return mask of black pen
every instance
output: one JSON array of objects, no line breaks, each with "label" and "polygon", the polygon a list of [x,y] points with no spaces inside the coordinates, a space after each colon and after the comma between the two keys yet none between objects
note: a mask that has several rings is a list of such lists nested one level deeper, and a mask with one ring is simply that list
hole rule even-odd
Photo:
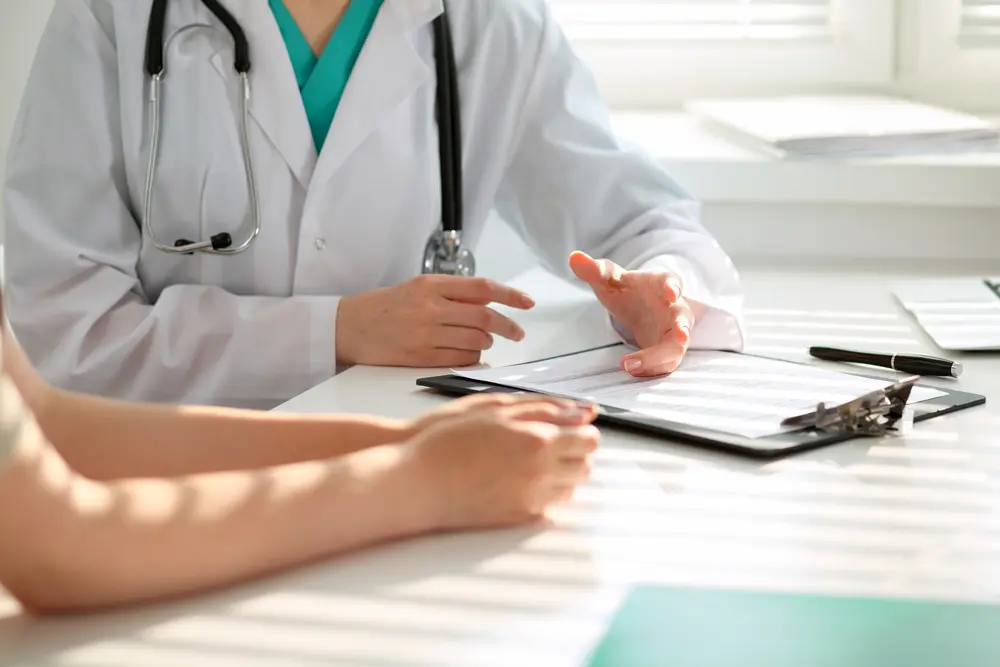
[{"label": "black pen", "polygon": [[952,377],[957,379],[961,374],[963,369],[961,364],[950,360],[923,355],[907,354],[889,354],[873,353],[826,347],[811,347],[809,351],[811,356],[828,361],[854,363],[883,367],[911,375]]}]

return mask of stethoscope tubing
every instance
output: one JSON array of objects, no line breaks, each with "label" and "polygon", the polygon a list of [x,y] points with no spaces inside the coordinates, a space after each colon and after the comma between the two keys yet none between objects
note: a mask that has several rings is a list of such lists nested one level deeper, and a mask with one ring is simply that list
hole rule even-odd
[{"label": "stethoscope tubing", "polygon": [[[163,81],[165,76],[165,31],[168,0],[153,0],[147,32],[145,68],[149,81],[149,105],[150,109],[149,156],[144,194],[144,230],[156,249],[173,254],[189,254],[196,252],[223,255],[234,255],[246,251],[261,233],[261,215],[258,189],[249,142],[249,106],[251,91],[249,76],[251,65],[249,40],[237,20],[216,0],[201,0],[223,25],[232,37],[234,45],[234,66],[241,84],[240,107],[241,142],[253,224],[253,229],[244,241],[234,248],[229,233],[216,234],[206,241],[193,242],[181,239],[170,245],[159,240],[155,233],[153,208],[162,114]],[[460,246],[463,218],[462,145],[458,77],[453,40],[446,8],[433,24],[437,81],[436,114],[438,123],[442,210],[441,232]]]}]

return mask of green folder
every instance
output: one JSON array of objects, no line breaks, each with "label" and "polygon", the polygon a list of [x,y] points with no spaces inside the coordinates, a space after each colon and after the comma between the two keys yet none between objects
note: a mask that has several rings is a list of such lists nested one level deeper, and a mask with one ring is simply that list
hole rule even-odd
[{"label": "green folder", "polygon": [[643,587],[633,590],[617,614],[603,640],[592,654],[589,667],[1000,667],[1000,607],[987,605],[880,599],[845,598],[706,589]]}]

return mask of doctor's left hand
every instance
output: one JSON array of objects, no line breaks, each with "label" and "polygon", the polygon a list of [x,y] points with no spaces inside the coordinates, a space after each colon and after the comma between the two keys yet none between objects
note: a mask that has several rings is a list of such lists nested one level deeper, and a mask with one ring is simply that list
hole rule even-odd
[{"label": "doctor's left hand", "polygon": [[600,302],[616,320],[632,334],[640,351],[624,356],[621,361],[622,369],[634,377],[651,377],[668,374],[677,369],[687,351],[696,314],[683,295],[683,285],[679,276],[668,272],[627,271],[610,260],[596,260],[581,252],[575,252],[570,257],[570,266],[576,276],[591,287]]}]

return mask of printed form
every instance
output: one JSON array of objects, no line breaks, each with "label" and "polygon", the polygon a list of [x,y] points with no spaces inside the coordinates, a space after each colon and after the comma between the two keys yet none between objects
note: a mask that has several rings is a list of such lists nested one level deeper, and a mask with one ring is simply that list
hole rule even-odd
[{"label": "printed form", "polygon": [[[875,379],[779,360],[726,352],[690,351],[677,371],[668,376],[651,379],[635,379],[620,369],[620,360],[626,349],[622,346],[613,346],[550,360],[493,369],[452,371],[456,375],[478,381],[580,400],[637,413],[675,423],[752,438],[759,438],[789,430],[780,425],[785,419],[813,411],[821,401],[831,407],[891,385],[893,381]],[[911,404],[942,396],[943,392],[915,386],[910,399]]]}]

